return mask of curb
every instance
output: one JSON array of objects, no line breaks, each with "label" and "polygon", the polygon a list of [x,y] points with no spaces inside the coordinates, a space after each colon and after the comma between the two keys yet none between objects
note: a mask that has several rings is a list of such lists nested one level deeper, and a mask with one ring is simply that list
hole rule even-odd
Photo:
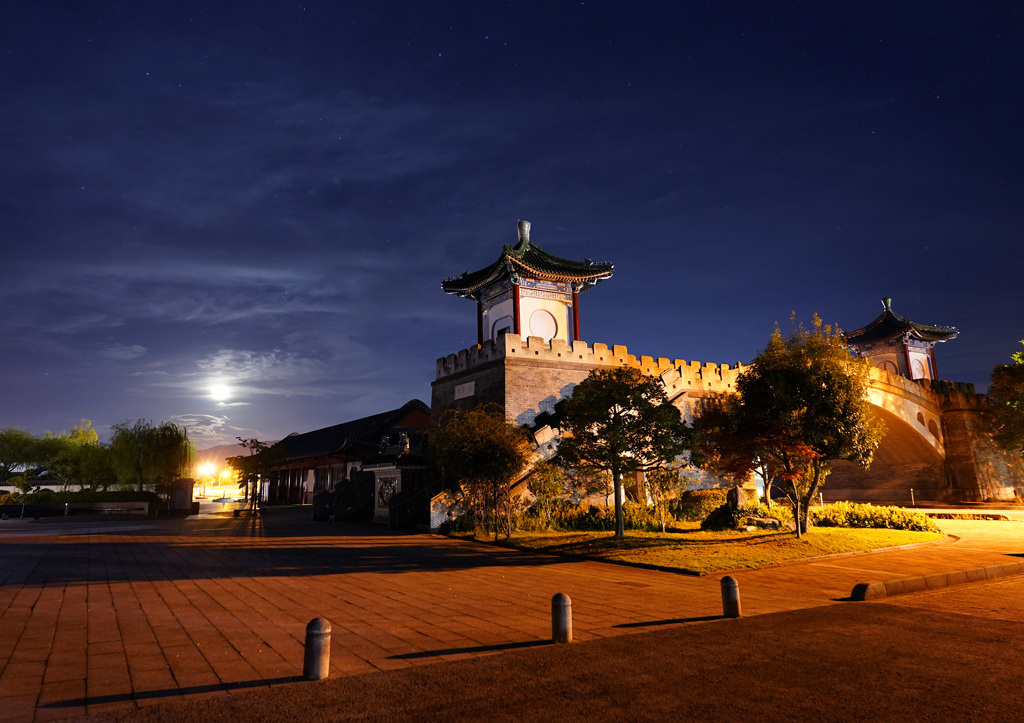
[{"label": "curb", "polygon": [[854,601],[863,601],[928,590],[944,588],[956,585],[1009,576],[1024,573],[1024,562],[1017,562],[943,574],[878,582],[859,583],[853,588],[850,599]]}]

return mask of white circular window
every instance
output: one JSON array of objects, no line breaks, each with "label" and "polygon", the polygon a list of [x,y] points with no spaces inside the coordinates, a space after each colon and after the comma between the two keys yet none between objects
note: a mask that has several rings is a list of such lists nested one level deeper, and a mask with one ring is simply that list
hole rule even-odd
[{"label": "white circular window", "polygon": [[557,323],[552,314],[545,310],[541,309],[533,312],[530,318],[530,335],[540,337],[548,341],[556,335],[558,330]]}]

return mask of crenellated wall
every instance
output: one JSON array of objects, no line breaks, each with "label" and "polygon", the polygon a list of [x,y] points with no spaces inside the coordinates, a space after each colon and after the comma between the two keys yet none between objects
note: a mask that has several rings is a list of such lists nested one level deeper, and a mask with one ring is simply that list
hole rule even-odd
[{"label": "crenellated wall", "polygon": [[[974,393],[973,385],[931,380],[913,380],[876,368],[869,369],[869,400],[878,408],[888,430],[871,469],[866,472],[851,464],[839,463],[824,491],[825,498],[864,500],[889,503],[910,501],[910,489],[915,489],[915,500],[954,501],[1012,500],[1024,494],[1024,462],[997,449],[985,429],[989,398]],[[735,392],[737,378],[747,367],[630,354],[625,346],[561,341],[506,334],[500,338],[437,360],[431,407],[434,416],[453,406],[473,407],[485,401],[500,405],[517,424],[536,428],[544,423],[537,416],[553,412],[556,403],[570,396],[574,387],[595,368],[633,367],[662,381],[669,399],[687,419],[692,419],[692,408],[697,399],[710,394]],[[554,434],[548,427],[535,430],[546,440]]]},{"label": "crenellated wall", "polygon": [[481,402],[494,402],[503,406],[507,414],[519,424],[532,426],[538,414],[553,411],[555,403],[571,395],[571,390],[595,368],[632,367],[663,380],[669,398],[686,414],[690,408],[679,399],[684,396],[699,396],[711,392],[731,392],[743,367],[739,364],[732,366],[630,354],[625,346],[596,343],[591,346],[581,341],[569,343],[556,339],[547,342],[538,337],[523,338],[513,334],[505,334],[500,338],[437,360],[437,378],[433,385],[432,408],[437,413],[451,406],[474,406]]}]

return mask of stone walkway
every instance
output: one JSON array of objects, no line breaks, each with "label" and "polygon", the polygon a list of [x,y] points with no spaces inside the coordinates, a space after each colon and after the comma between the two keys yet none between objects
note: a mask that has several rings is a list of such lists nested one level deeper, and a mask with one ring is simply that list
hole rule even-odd
[{"label": "stone walkway", "polygon": [[[126,711],[183,697],[192,699],[293,682],[302,670],[304,625],[318,615],[332,622],[331,678],[409,667],[543,645],[550,639],[550,599],[558,591],[572,597],[575,640],[585,641],[716,619],[722,614],[718,576],[701,578],[593,562],[575,562],[427,535],[389,534],[379,528],[312,522],[307,508],[282,508],[256,518],[208,515],[182,520],[109,521],[101,519],[8,520],[0,528],[0,721],[42,721],[108,711]],[[858,583],[1000,564],[1024,549],[1024,519],[1006,522],[941,521],[944,530],[962,538],[957,542],[823,560],[758,571],[732,573],[739,583],[745,616],[836,604]],[[885,601],[943,610],[942,590]],[[1024,621],[1024,606],[1007,604],[995,612],[977,600],[974,606],[994,617]],[[1019,598],[1016,579],[978,585],[1006,585],[1007,596]]]}]

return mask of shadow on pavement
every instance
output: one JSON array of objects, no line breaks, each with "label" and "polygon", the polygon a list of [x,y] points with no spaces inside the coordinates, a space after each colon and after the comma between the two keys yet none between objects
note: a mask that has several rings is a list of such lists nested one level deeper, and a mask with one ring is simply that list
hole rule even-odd
[{"label": "shadow on pavement", "polygon": [[366,572],[456,571],[485,567],[550,566],[564,562],[557,557],[473,544],[407,532],[395,532],[365,523],[332,523],[312,521],[307,509],[290,509],[247,519],[226,518],[122,523],[53,524],[50,535],[4,540],[4,556],[24,563],[0,573],[0,587],[62,583],[190,580],[265,577],[299,577]]},{"label": "shadow on pavement", "polygon": [[498,644],[436,650],[394,655],[388,658],[401,660],[426,658],[465,653],[477,653],[495,651],[503,651],[554,645],[551,640],[541,640],[539,641],[529,641],[514,643]]},{"label": "shadow on pavement", "polygon": [[301,675],[276,678],[213,684],[208,685],[145,691],[80,698],[40,705],[39,708],[62,708],[90,706],[144,699],[150,699],[166,697],[176,697],[195,694],[265,687],[267,686],[302,681]]},{"label": "shadow on pavement", "polygon": [[680,618],[651,621],[644,621],[618,624],[611,626],[614,628],[635,628],[697,622],[705,622],[726,619],[724,615],[712,615],[708,616],[704,616],[685,618]]}]

